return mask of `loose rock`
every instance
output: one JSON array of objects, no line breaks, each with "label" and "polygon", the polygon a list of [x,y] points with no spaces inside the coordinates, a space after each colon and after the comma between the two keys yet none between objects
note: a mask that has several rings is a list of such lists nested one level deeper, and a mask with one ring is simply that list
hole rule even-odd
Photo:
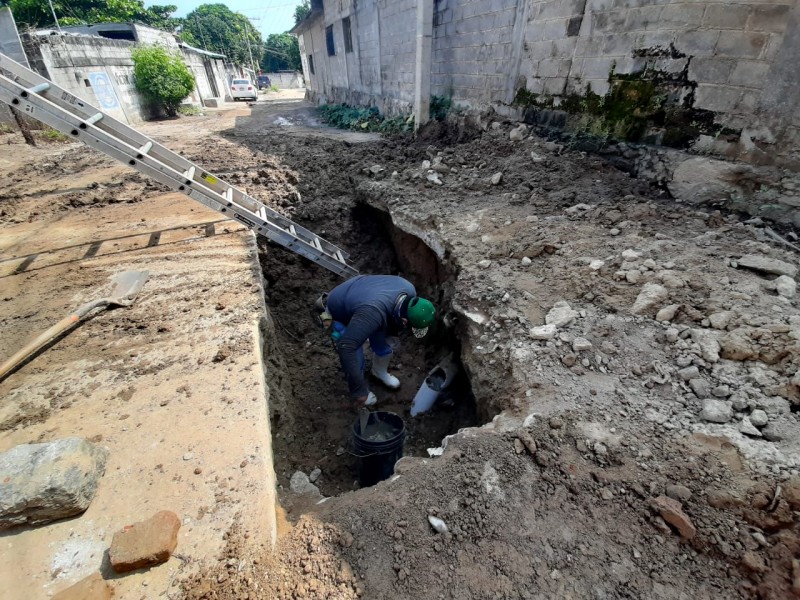
[{"label": "loose rock", "polygon": [[552,339],[556,336],[557,330],[556,325],[552,324],[545,325],[534,327],[530,329],[529,334],[533,339],[538,340],[547,340]]},{"label": "loose rock", "polygon": [[639,294],[631,310],[634,315],[642,315],[649,314],[654,310],[657,305],[661,304],[667,299],[669,294],[667,289],[661,285],[650,282],[645,284]]},{"label": "loose rock", "polygon": [[109,558],[111,565],[115,572],[122,573],[145,567],[157,565],[167,561],[177,546],[177,536],[181,525],[180,520],[176,514],[170,511],[160,511],[149,519],[126,527],[114,534],[109,552]]},{"label": "loose rock", "polygon": [[579,313],[571,308],[567,302],[564,301],[560,301],[555,303],[544,319],[547,325],[553,325],[556,327],[564,327],[570,323],[579,316]]},{"label": "loose rock", "polygon": [[733,411],[731,406],[728,402],[712,399],[703,400],[703,407],[700,416],[701,419],[709,422],[720,423],[727,423],[733,416]]},{"label": "loose rock", "polygon": [[774,282],[776,291],[779,295],[790,299],[795,297],[796,293],[796,283],[794,279],[786,275],[780,275]]},{"label": "loose rock", "polygon": [[659,496],[652,501],[652,506],[666,522],[676,528],[680,534],[685,539],[692,539],[696,533],[696,529],[688,516],[684,513],[680,502],[666,496]]},{"label": "loose rock", "polygon": [[756,409],[751,413],[750,418],[751,423],[756,427],[763,427],[767,425],[769,420],[767,413],[764,410]]},{"label": "loose rock", "polygon": [[786,275],[793,278],[797,275],[797,267],[783,261],[762,256],[754,255],[744,255],[736,261],[739,267],[742,267],[760,272],[778,275]]},{"label": "loose rock", "polygon": [[438,518],[434,516],[428,516],[428,520],[430,524],[437,533],[443,534],[448,532],[448,528],[446,524],[443,520]]},{"label": "loose rock", "polygon": [[0,455],[0,529],[23,524],[40,524],[82,513],[87,509],[92,500],[105,467],[107,451],[81,438],[68,438],[49,443],[19,445]]},{"label": "loose rock", "polygon": [[110,600],[113,596],[113,590],[99,573],[94,573],[71,586],[59,592],[52,596],[52,600]]}]

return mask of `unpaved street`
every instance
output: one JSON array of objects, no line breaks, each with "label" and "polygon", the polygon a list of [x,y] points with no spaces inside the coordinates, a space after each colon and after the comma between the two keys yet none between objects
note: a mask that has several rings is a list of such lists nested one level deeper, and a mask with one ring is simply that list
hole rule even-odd
[{"label": "unpaved street", "polygon": [[[597,158],[535,135],[511,142],[511,124],[498,119],[484,131],[459,118],[427,128],[418,138],[385,138],[323,129],[311,107],[285,99],[147,126],[150,133],[348,251],[363,273],[400,272],[436,301],[444,318],[433,336],[422,343],[404,339],[394,367],[403,384],[396,394],[377,387],[381,407],[403,416],[410,437],[393,479],[359,491],[348,437],[355,415],[343,405],[346,393],[335,354],[307,310],[318,295],[338,279],[283,249],[259,243],[267,312],[262,326],[265,393],[257,402],[269,417],[282,520],[274,552],[257,523],[259,511],[226,512],[225,534],[182,560],[135,575],[141,582],[173,568],[162,590],[171,597],[204,598],[786,598],[800,592],[799,467],[800,315],[794,294],[797,254],[767,237],[761,224],[740,216],[683,206]],[[39,255],[24,273],[10,263],[3,284],[3,356],[26,331],[39,331],[104,274],[71,264],[34,269],[50,250],[88,241],[72,232],[96,222],[118,235],[149,231],[155,214],[160,228],[202,224],[219,218],[76,146],[47,147],[26,153],[33,162],[2,167],[12,175],[0,216],[4,252]],[[238,448],[239,432],[255,427],[270,432],[251,406],[253,394],[229,386],[254,366],[241,333],[223,328],[261,317],[252,281],[240,267],[234,280],[214,273],[219,261],[246,264],[246,252],[231,255],[227,243],[246,245],[247,236],[231,230],[231,235],[158,247],[159,258],[192,275],[191,288],[177,294],[185,309],[144,299],[125,314],[147,328],[143,345],[157,344],[158,322],[202,339],[186,339],[187,355],[214,343],[208,359],[220,372],[196,368],[188,381],[156,380],[151,368],[130,373],[124,384],[135,392],[168,381],[157,393],[172,403],[213,402],[180,391],[202,373],[204,388],[224,373],[223,413],[187,422],[181,411],[170,422],[170,437],[193,433],[219,442],[212,462],[201,468],[219,492],[196,518],[198,529],[220,505],[272,509],[270,493],[234,472],[250,470],[223,447]],[[53,388],[54,365],[71,360],[88,344],[112,345],[116,329],[102,316],[25,367],[25,403],[39,392],[38,413],[5,420],[3,446],[66,435],[78,401]],[[429,413],[410,418],[410,402],[428,370],[449,352],[461,359],[461,383]],[[291,476],[319,468],[318,494],[291,491]],[[176,481],[177,449],[151,477],[154,488]],[[68,581],[50,572],[34,575],[46,591],[57,591]],[[120,579],[115,582],[124,598],[157,597]],[[70,295],[40,284],[51,268]],[[444,520],[449,531],[437,534],[428,522],[431,515]],[[183,250],[205,248],[199,267]],[[132,418],[143,437],[153,420]],[[3,387],[4,398],[22,397],[22,389]],[[109,419],[91,431],[108,436]],[[59,193],[67,174],[75,190]],[[208,327],[225,329],[226,345]],[[214,429],[223,415],[230,428]]]}]

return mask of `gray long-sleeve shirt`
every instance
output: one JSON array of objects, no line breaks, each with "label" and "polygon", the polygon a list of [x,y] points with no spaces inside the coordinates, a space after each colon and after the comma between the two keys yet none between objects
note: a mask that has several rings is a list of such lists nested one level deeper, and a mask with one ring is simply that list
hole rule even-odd
[{"label": "gray long-sleeve shirt", "polygon": [[369,337],[374,345],[385,344],[385,336],[398,331],[403,327],[396,312],[399,298],[404,294],[412,297],[417,294],[413,285],[401,277],[385,275],[362,275],[351,279],[339,285],[330,292],[327,301],[327,308],[334,320],[345,325],[347,329],[336,345],[351,394],[354,398],[366,396],[369,390],[362,368],[359,351]]}]

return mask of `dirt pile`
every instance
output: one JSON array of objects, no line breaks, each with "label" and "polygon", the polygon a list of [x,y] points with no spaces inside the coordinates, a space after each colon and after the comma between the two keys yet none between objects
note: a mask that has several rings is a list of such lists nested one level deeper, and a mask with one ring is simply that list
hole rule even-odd
[{"label": "dirt pile", "polygon": [[[738,216],[685,208],[595,157],[533,136],[511,142],[509,125],[499,123],[478,137],[440,131],[423,139],[354,144],[299,135],[284,137],[237,133],[235,140],[297,178],[294,218],[350,250],[362,272],[409,271],[430,260],[452,275],[444,297],[481,415],[497,416],[491,425],[452,437],[441,458],[402,460],[396,480],[326,501],[281,540],[273,562],[258,576],[270,593],[255,597],[345,597],[353,591],[331,587],[344,559],[370,598],[725,597],[783,598],[792,593],[798,532],[797,519],[785,494],[798,467],[795,326],[798,314],[788,281],[779,288],[776,274],[744,268],[738,261],[749,254],[796,265],[797,258],[772,242],[759,223],[743,223]],[[317,271],[281,250],[263,256],[270,304],[283,332],[279,337],[291,383],[283,383],[285,406],[272,416],[280,452],[295,467],[309,471],[318,464],[301,465],[309,440],[323,440],[334,457],[348,421],[334,399],[345,394],[333,358],[300,313],[328,284]],[[413,247],[396,243],[404,235],[426,240],[422,260],[373,250],[387,240],[351,216],[357,201],[381,210],[371,224],[387,221],[395,250]],[[309,380],[332,387],[328,400],[314,404],[309,428],[297,404],[307,402]],[[432,356],[412,347],[400,360],[424,371]],[[313,579],[330,583],[312,593],[297,554],[312,562]],[[310,556],[301,541],[316,536],[329,541]],[[435,534],[426,518],[433,515],[445,521],[449,532]],[[203,591],[234,598],[231,584]],[[258,178],[263,190],[282,177]],[[300,417],[282,430],[281,421],[293,413]],[[269,587],[270,573],[287,584]]]}]

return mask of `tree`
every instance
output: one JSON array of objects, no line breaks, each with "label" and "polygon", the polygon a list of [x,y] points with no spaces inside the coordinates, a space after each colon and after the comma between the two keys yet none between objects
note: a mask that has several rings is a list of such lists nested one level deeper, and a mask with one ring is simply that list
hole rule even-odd
[{"label": "tree", "polygon": [[144,46],[135,48],[132,53],[134,65],[135,86],[145,97],[161,106],[169,116],[175,116],[182,101],[193,91],[195,84],[194,78],[180,55],[158,46]]},{"label": "tree", "polygon": [[[223,4],[205,4],[199,6],[185,17],[181,37],[190,44],[209,50],[224,54],[235,63],[242,64],[250,64],[250,51],[254,62],[260,64],[264,47],[262,37],[245,16],[233,12]],[[248,38],[250,50],[248,48]]]},{"label": "tree", "polygon": [[301,67],[300,54],[298,41],[296,37],[287,33],[280,34],[270,34],[267,39],[264,45],[264,57],[260,65],[262,70],[266,72],[276,72],[282,70],[292,70],[301,71]]},{"label": "tree", "polygon": [[[53,0],[53,7],[61,25],[92,24],[106,22],[136,22],[172,31],[180,20],[170,17],[178,8],[173,5],[161,5],[145,8],[142,0]],[[8,5],[12,10],[16,21],[21,25],[38,28],[55,26],[48,0],[2,0],[3,4]]]},{"label": "tree", "polygon": [[295,25],[301,22],[311,11],[310,0],[301,0],[300,5],[296,6],[294,15]]}]

